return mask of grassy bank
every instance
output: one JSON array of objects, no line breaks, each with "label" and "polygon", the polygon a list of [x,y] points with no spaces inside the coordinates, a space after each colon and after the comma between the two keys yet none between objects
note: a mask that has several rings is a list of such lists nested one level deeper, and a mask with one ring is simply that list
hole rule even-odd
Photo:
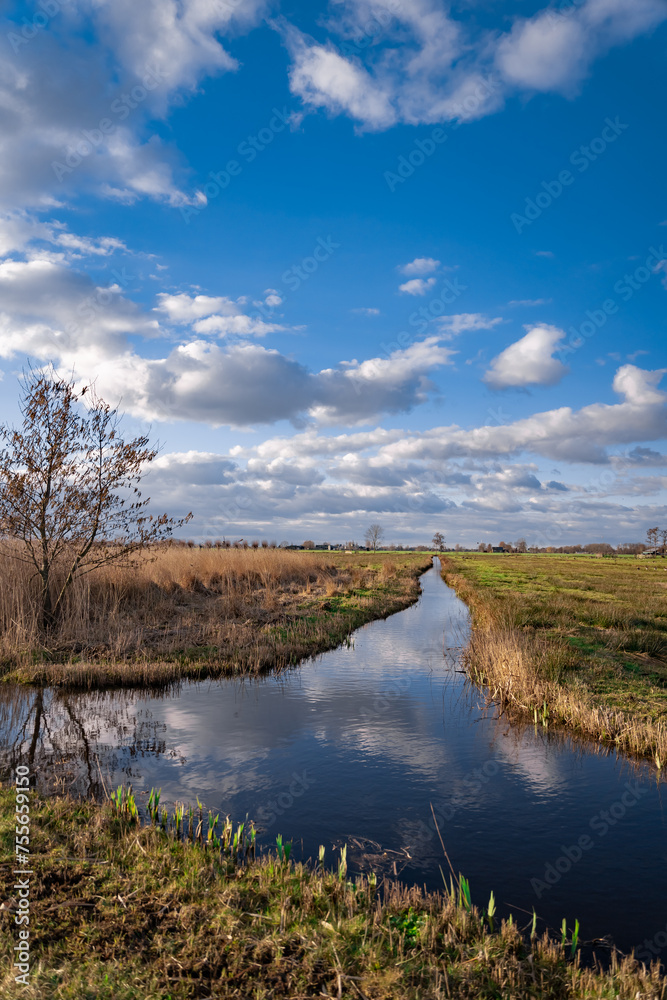
[{"label": "grassy bank", "polygon": [[6,681],[83,687],[132,684],[164,684],[178,679],[254,673],[286,666],[342,643],[358,626],[407,607],[419,597],[418,576],[432,564],[428,553],[377,553],[293,552],[269,549],[193,549],[173,546],[140,555],[128,567],[108,566],[83,579],[73,588],[57,631],[45,640],[39,636],[30,582],[0,548],[0,668]]},{"label": "grassy bank", "polygon": [[473,680],[488,687],[491,695],[506,709],[529,717],[543,725],[563,724],[591,738],[615,744],[626,752],[652,756],[660,766],[667,760],[667,567],[664,560],[606,559],[557,555],[483,555],[447,557],[443,566],[443,577],[472,609],[474,629],[467,655],[467,668]]},{"label": "grassy bank", "polygon": [[11,966],[18,937],[13,915],[14,788],[0,789],[0,863],[5,885],[4,907],[0,915],[0,997],[38,1000],[177,1000],[198,997],[307,998],[323,996],[366,1000],[446,998],[577,998],[656,998],[665,996],[666,984],[657,969],[647,970],[630,959],[614,960],[609,972],[580,969],[569,931],[565,943],[523,933],[511,922],[493,926],[493,919],[469,903],[465,882],[456,894],[429,894],[397,884],[387,887],[381,903],[371,879],[350,880],[338,855],[338,872],[317,864],[305,866],[274,855],[241,863],[230,848],[221,851],[181,840],[155,826],[142,827],[106,806],[33,796],[31,806],[30,984],[17,987]]}]

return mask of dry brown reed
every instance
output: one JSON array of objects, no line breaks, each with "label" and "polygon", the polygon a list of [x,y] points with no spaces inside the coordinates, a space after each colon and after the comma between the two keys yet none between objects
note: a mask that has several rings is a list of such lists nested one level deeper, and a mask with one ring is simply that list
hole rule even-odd
[{"label": "dry brown reed", "polygon": [[135,555],[126,564],[110,563],[76,581],[69,592],[58,627],[45,637],[38,630],[37,587],[28,565],[15,559],[16,552],[8,542],[0,545],[0,662],[14,679],[82,683],[122,683],[129,679],[128,664],[133,663],[133,683],[206,673],[254,671],[286,665],[299,658],[342,641],[351,629],[366,621],[406,606],[419,595],[416,577],[429,561],[410,554],[400,559],[401,571],[383,569],[387,558],[381,554],[350,556],[327,552],[306,552],[267,548],[226,548],[165,545]]}]

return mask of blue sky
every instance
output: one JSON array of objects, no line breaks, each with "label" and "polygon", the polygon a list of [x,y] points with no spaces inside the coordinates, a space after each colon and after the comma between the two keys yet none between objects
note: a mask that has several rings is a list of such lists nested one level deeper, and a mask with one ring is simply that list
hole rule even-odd
[{"label": "blue sky", "polygon": [[451,545],[524,537],[534,544],[642,540],[647,528],[666,521],[664,343],[667,284],[667,200],[664,194],[666,0],[558,0],[554,5],[428,0],[331,0],[330,4],[248,0],[142,1],[13,4],[0,29],[0,363],[4,371],[1,419],[16,419],[17,375],[28,362],[71,369],[124,411],[128,431],[150,427],[162,450],[147,479],[155,503],[176,516],[193,509],[193,536],[359,541],[370,521],[380,522],[391,541],[416,544],[442,529]]}]

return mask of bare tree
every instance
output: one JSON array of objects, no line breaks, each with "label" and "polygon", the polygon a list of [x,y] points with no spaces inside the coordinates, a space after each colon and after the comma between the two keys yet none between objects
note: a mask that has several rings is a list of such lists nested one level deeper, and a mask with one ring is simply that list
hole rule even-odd
[{"label": "bare tree", "polygon": [[432,540],[432,544],[434,548],[442,552],[444,549],[445,540],[445,536],[440,532],[436,531],[433,536]]},{"label": "bare tree", "polygon": [[647,530],[647,538],[649,546],[653,547],[657,546],[658,542],[658,538],[660,530],[658,527],[654,527]]},{"label": "bare tree", "polygon": [[515,543],[515,548],[517,552],[522,553],[527,553],[527,544],[525,538],[521,537]]},{"label": "bare tree", "polygon": [[659,533],[660,534],[662,554],[664,555],[667,549],[667,529],[661,529]]},{"label": "bare tree", "polygon": [[23,419],[19,429],[0,426],[0,526],[2,535],[19,543],[14,557],[32,565],[39,583],[39,614],[43,631],[55,626],[62,612],[64,598],[75,579],[112,560],[121,560],[141,548],[168,538],[174,528],[181,527],[193,515],[174,521],[165,514],[155,516],[147,512],[149,498],[143,499],[138,486],[145,468],[158,454],[144,435],[127,442],[119,436],[119,414],[96,395],[93,387],[86,387],[77,395],[73,377],[65,380],[52,371],[30,371],[24,375],[20,409]]},{"label": "bare tree", "polygon": [[384,536],[384,530],[378,523],[372,523],[365,533],[365,540],[368,546],[369,546],[375,551],[376,551]]}]

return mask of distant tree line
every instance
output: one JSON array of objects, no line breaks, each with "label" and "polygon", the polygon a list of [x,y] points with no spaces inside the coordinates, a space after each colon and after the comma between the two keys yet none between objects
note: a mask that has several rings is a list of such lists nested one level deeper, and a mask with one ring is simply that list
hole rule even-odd
[{"label": "distant tree line", "polygon": [[[531,553],[580,554],[590,554],[607,556],[618,555],[638,555],[650,548],[654,547],[652,541],[650,546],[640,542],[627,542],[620,544],[615,548],[607,542],[599,542],[558,546],[528,546],[525,539],[520,539],[514,544],[502,541],[495,546],[489,543],[479,543],[477,551],[484,552]],[[655,546],[667,555],[667,543],[663,542],[662,546]]]}]

